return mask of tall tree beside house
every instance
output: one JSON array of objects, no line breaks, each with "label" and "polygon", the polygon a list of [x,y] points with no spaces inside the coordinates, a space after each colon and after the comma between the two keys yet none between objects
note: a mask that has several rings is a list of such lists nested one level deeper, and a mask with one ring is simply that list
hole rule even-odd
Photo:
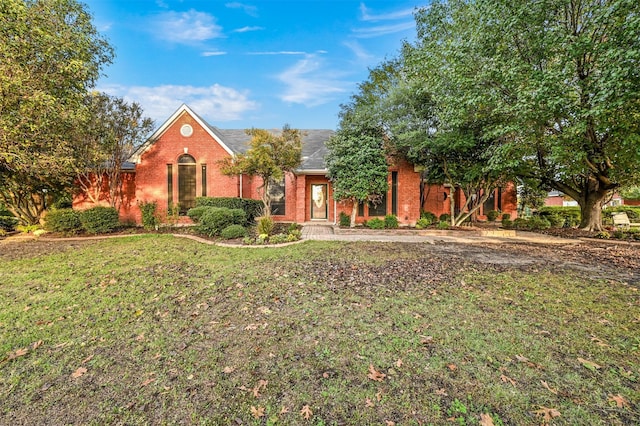
[{"label": "tall tree beside house", "polygon": [[639,180],[640,140],[640,3],[634,0],[548,0],[535,2],[524,0],[453,0],[434,3],[416,14],[418,36],[413,54],[431,88],[439,95],[439,117],[448,124],[468,122],[470,110],[480,112],[486,119],[481,136],[501,142],[492,155],[493,164],[510,163],[524,179],[537,179],[544,186],[558,190],[577,200],[582,212],[581,229],[601,230],[602,206],[610,192]]},{"label": "tall tree beside house", "polygon": [[82,145],[81,130],[86,122],[88,110],[84,104],[84,99],[99,77],[102,66],[111,62],[114,54],[109,44],[97,31],[85,6],[73,0],[1,0],[0,5],[0,124],[0,199],[14,215],[25,224],[38,223],[52,194],[71,187],[73,182],[76,146]]},{"label": "tall tree beside house", "polygon": [[359,204],[370,202],[379,202],[381,197],[388,189],[388,166],[383,145],[383,133],[380,127],[374,125],[367,119],[361,116],[359,110],[351,110],[343,106],[342,118],[339,130],[327,141],[328,154],[325,158],[328,173],[328,177],[332,184],[334,198],[339,201],[348,201],[352,203],[352,210],[350,224],[354,228]]},{"label": "tall tree beside house", "polygon": [[302,164],[302,139],[303,133],[297,129],[292,129],[289,125],[285,124],[279,135],[264,129],[250,129],[246,130],[247,135],[251,136],[250,146],[246,153],[223,159],[220,163],[222,173],[226,175],[234,175],[245,174],[261,178],[262,183],[259,188],[264,206],[264,215],[268,217],[271,213],[271,199],[270,186],[272,182],[282,180],[287,172],[292,172]]},{"label": "tall tree beside house", "polygon": [[118,207],[122,197],[122,166],[126,160],[152,129],[154,123],[151,119],[143,117],[143,109],[136,103],[128,104],[124,99],[110,96],[102,93],[91,93],[86,100],[89,111],[89,118],[83,132],[84,143],[80,145],[76,151],[76,182],[84,194],[95,204],[105,200],[112,207]]}]

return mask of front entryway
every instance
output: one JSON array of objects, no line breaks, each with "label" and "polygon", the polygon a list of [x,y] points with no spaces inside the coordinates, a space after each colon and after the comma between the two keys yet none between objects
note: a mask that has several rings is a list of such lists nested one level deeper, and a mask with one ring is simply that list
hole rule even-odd
[{"label": "front entryway", "polygon": [[328,214],[327,184],[311,184],[311,220],[327,220]]}]

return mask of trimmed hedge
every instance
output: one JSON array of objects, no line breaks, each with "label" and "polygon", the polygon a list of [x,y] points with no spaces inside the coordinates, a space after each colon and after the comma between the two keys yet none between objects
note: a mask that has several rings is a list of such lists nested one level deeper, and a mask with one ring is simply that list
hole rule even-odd
[{"label": "trimmed hedge", "polygon": [[242,238],[246,236],[247,232],[245,228],[241,225],[237,224],[233,224],[228,226],[222,230],[221,235],[223,238],[228,239]]},{"label": "trimmed hedge", "polygon": [[217,207],[231,209],[242,209],[245,213],[246,221],[243,225],[247,226],[253,223],[256,217],[262,216],[264,205],[262,201],[252,199],[228,197],[196,197],[195,204],[196,202],[196,207]]},{"label": "trimmed hedge", "polygon": [[200,217],[197,231],[209,236],[217,236],[227,227],[235,224],[244,226],[246,222],[246,216],[244,211],[240,209],[232,209],[220,207],[207,207]]},{"label": "trimmed hedge", "polygon": [[85,231],[91,234],[108,233],[112,232],[119,228],[120,226],[118,211],[112,207],[106,207],[99,206],[80,212],[80,220]]},{"label": "trimmed hedge", "polygon": [[551,223],[562,223],[562,227],[574,227],[579,225],[581,220],[581,215],[580,208],[574,206],[570,207],[552,206],[546,206],[538,209],[538,215],[543,218],[545,218]]},{"label": "trimmed hedge", "polygon": [[59,209],[53,209],[46,213],[44,228],[48,231],[55,232],[60,232],[66,234],[72,234],[79,233],[83,228],[80,217],[80,213],[70,208],[63,208]]}]

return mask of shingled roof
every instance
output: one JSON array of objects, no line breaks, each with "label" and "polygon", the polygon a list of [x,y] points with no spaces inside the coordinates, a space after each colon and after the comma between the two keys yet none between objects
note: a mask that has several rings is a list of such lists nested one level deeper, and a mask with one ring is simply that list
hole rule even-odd
[{"label": "shingled roof", "polygon": [[[225,150],[231,154],[239,154],[244,153],[248,150],[251,137],[247,135],[245,129],[221,129],[210,124],[186,105],[184,103],[147,141],[136,150],[129,160],[132,163],[137,163],[142,155],[184,111],[189,114],[197,121],[210,133],[213,139],[220,143]],[[326,165],[324,159],[327,153],[326,143],[333,134],[334,130],[324,129],[300,129],[302,136],[302,163],[297,172],[302,174],[315,173],[326,173]],[[273,130],[275,134],[281,130]]]}]

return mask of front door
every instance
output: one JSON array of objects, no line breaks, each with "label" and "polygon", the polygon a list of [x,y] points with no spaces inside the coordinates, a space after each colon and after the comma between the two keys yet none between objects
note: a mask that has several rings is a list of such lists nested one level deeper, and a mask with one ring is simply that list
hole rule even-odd
[{"label": "front door", "polygon": [[328,211],[327,184],[311,184],[311,220],[326,220]]}]

